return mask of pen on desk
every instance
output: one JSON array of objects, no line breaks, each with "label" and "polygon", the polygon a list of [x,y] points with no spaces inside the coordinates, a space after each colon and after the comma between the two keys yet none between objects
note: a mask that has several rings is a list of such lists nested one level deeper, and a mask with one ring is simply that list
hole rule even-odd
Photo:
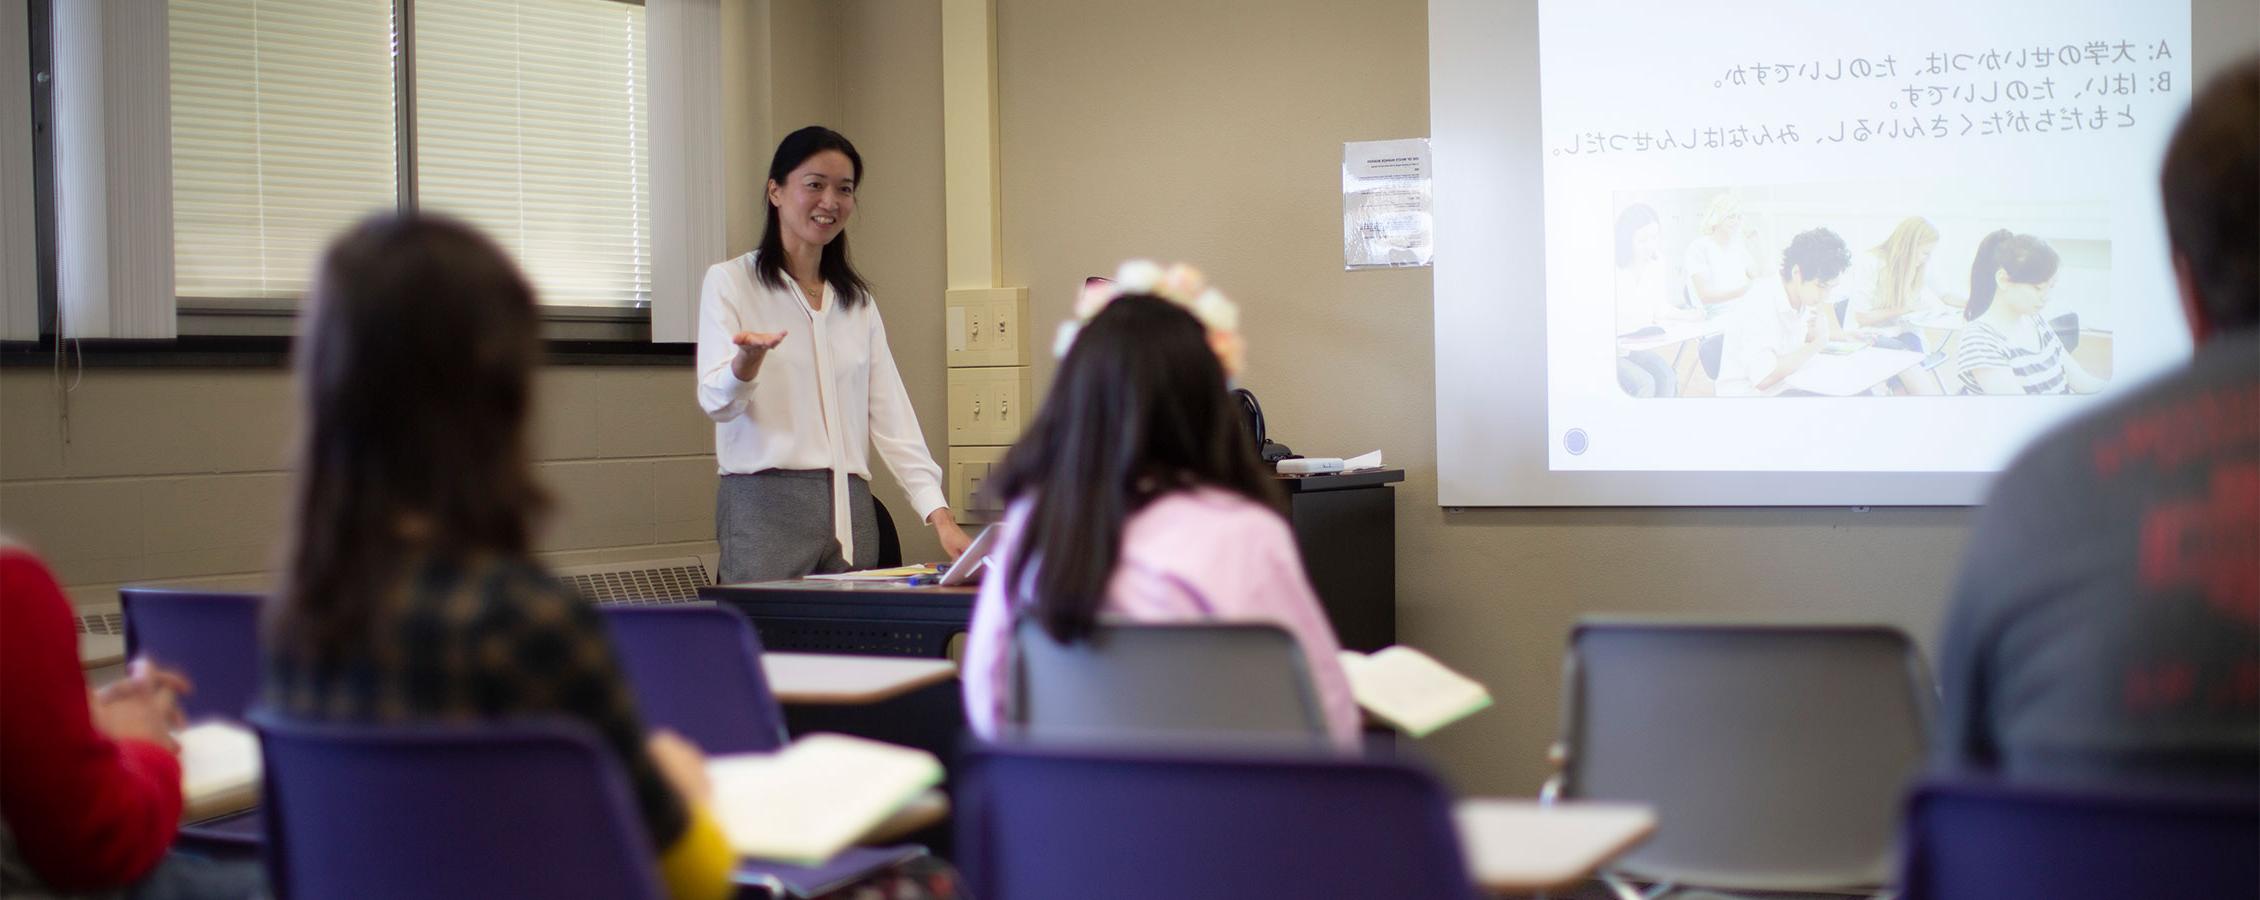
[{"label": "pen on desk", "polygon": [[922,574],[906,579],[905,584],[909,586],[918,586],[933,585],[938,583],[940,575],[924,575]]}]

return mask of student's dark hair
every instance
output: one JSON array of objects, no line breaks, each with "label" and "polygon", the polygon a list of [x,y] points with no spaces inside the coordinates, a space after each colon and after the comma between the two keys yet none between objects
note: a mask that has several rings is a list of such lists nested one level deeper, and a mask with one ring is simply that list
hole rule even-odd
[{"label": "student's dark hair", "polygon": [[[826,151],[838,151],[850,161],[857,187],[863,182],[863,164],[859,153],[846,137],[824,126],[810,125],[788,134],[777,147],[769,168],[768,181],[784,185],[794,170],[811,157]],[[843,308],[853,308],[868,299],[869,287],[850,262],[848,236],[844,230],[822,248],[819,265],[819,274],[838,296]],[[764,193],[765,222],[755,266],[756,275],[763,284],[773,289],[786,290],[789,276],[785,272],[786,259],[777,207],[766,200],[766,189]]]},{"label": "student's dark hair", "polygon": [[532,523],[549,502],[533,475],[525,430],[540,347],[535,292],[498,246],[465,224],[441,218],[383,215],[366,219],[334,241],[321,260],[294,354],[302,416],[289,540],[279,594],[268,614],[268,638],[277,651],[317,665],[336,659],[365,635],[375,607],[417,561],[528,554]]},{"label": "student's dark hair", "polygon": [[1780,268],[1780,278],[1787,279],[1793,266],[1801,276],[1805,281],[1826,281],[1836,278],[1850,266],[1851,253],[1845,241],[1833,231],[1824,227],[1809,230],[1795,235],[1783,253]]},{"label": "student's dark hair", "polygon": [[2036,236],[2001,229],[1987,235],[1976,249],[1971,272],[1971,288],[1964,312],[1966,320],[1975,321],[1989,309],[1998,288],[1996,272],[2006,272],[2010,281],[2021,284],[2043,284],[2055,275],[2060,262],[2059,254],[2044,240]]},{"label": "student's dark hair", "polygon": [[1616,267],[1622,268],[1632,264],[1633,245],[1636,233],[1643,227],[1653,224],[1660,224],[1660,220],[1653,208],[1644,203],[1635,203],[1625,208],[1618,216],[1615,226]]},{"label": "student's dark hair", "polygon": [[1027,497],[1031,502],[1006,580],[1012,608],[1032,611],[1048,633],[1063,643],[1091,633],[1118,560],[1126,521],[1151,501],[1168,492],[1199,486],[1220,488],[1278,509],[1281,496],[1273,478],[1263,470],[1202,324],[1182,308],[1150,295],[1127,295],[1114,300],[1080,330],[1032,424],[1006,456],[996,482],[1008,502]]},{"label": "student's dark hair", "polygon": [[2260,57],[2251,57],[2235,66],[2203,88],[2176,130],[2162,166],[2161,190],[2169,239],[2175,252],[2184,260],[2201,296],[2200,312],[2209,327],[2223,331],[2239,331],[2260,325]]}]

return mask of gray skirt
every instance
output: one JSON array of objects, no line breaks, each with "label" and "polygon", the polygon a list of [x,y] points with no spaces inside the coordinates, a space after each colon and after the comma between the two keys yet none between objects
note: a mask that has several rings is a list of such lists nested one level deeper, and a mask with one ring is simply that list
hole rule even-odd
[{"label": "gray skirt", "polygon": [[[728,474],[721,476],[716,508],[717,539],[722,550],[718,583],[728,584],[796,578],[810,574],[839,572],[849,570],[833,528],[831,470],[795,470],[771,469],[752,474]],[[863,477],[849,475],[850,524],[855,545],[854,568],[869,568],[876,564],[879,536],[869,485]]]}]

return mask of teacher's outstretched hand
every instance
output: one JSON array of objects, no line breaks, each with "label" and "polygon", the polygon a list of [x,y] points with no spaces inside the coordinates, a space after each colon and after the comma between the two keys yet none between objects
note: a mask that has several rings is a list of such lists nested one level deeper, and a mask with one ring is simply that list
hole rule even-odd
[{"label": "teacher's outstretched hand", "polygon": [[748,331],[738,333],[731,338],[738,351],[732,362],[733,373],[741,382],[749,382],[753,380],[768,352],[782,343],[788,332],[784,331],[765,333]]}]

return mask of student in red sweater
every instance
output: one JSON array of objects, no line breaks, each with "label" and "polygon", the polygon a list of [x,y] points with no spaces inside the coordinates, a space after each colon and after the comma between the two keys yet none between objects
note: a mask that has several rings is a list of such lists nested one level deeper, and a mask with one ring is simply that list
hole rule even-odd
[{"label": "student in red sweater", "polygon": [[129,676],[90,694],[78,659],[72,609],[52,576],[29,552],[0,538],[0,897],[128,896],[142,898],[245,897],[263,892],[255,863],[216,861],[168,853],[182,811],[181,768],[170,731],[182,723],[175,696],[191,688],[180,674],[137,661]]}]

